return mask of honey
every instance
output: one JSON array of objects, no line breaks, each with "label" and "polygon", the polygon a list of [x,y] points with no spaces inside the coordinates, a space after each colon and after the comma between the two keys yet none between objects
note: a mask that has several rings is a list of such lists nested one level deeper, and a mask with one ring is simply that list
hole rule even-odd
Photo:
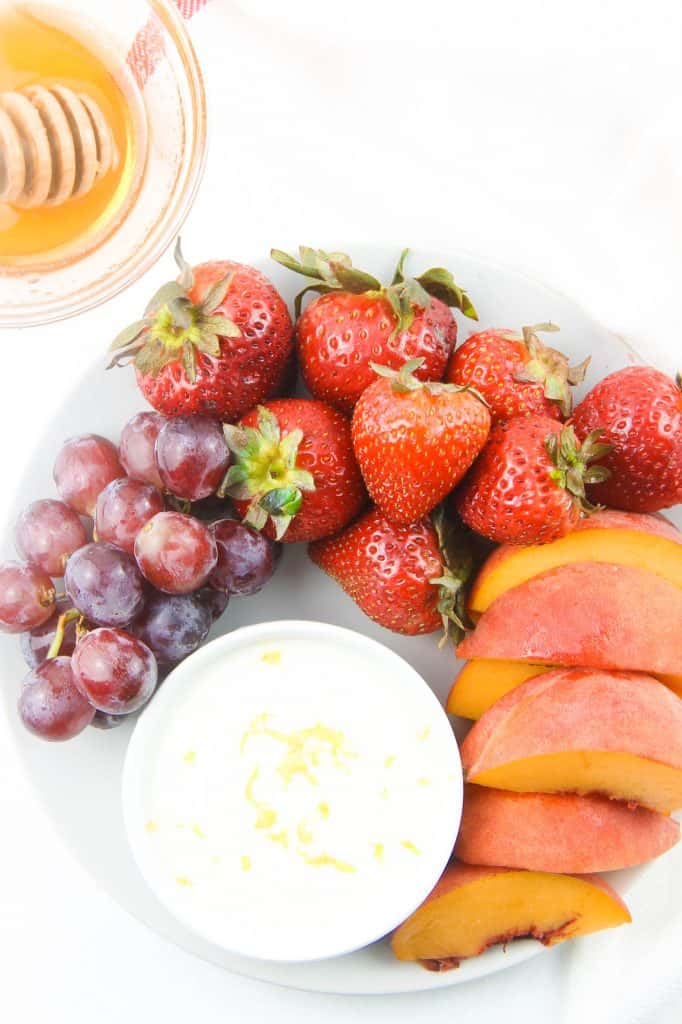
[{"label": "honey", "polygon": [[0,93],[17,92],[37,85],[47,89],[67,89],[98,107],[107,124],[116,156],[107,170],[98,177],[86,193],[76,195],[57,205],[45,204],[25,209],[18,203],[0,202],[0,267],[7,271],[62,263],[80,257],[100,243],[122,220],[130,206],[142,176],[146,151],[143,103],[138,89],[122,58],[116,60],[97,43],[47,8],[0,7]]}]

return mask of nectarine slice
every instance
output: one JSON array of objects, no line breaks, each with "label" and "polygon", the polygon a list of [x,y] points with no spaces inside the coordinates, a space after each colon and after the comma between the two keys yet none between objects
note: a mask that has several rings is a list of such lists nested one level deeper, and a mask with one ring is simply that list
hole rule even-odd
[{"label": "nectarine slice", "polygon": [[556,568],[530,580],[501,595],[482,616],[475,629],[458,647],[458,656],[463,659],[478,658],[511,660],[567,666],[587,665],[607,669],[635,670],[649,673],[680,674],[682,663],[682,590],[661,576],[627,566],[593,563],[576,563]]},{"label": "nectarine slice", "polygon": [[481,569],[472,587],[468,601],[470,615],[475,620],[502,594],[534,577],[557,567],[577,562],[597,562],[623,565],[657,574],[682,589],[682,534],[663,517],[612,510],[604,510],[580,521],[572,532],[551,543],[524,547],[504,545],[493,552]]},{"label": "nectarine slice", "polygon": [[558,670],[530,679],[498,701],[473,726],[460,748],[467,781],[480,785],[519,792],[602,794],[667,813],[682,806],[682,701],[657,680],[638,673],[614,673],[584,669]]},{"label": "nectarine slice", "polygon": [[490,946],[522,937],[532,937],[549,946],[567,939],[631,922],[629,911],[617,894],[600,878],[591,875],[577,876],[516,870],[499,867],[476,867],[453,862],[447,869],[427,899],[392,935],[392,949],[398,960],[419,961],[430,970],[441,971],[458,966],[461,960],[478,955]]},{"label": "nectarine slice", "polygon": [[[499,699],[528,679],[552,670],[559,666],[534,665],[529,663],[503,660],[483,659],[473,659],[465,664],[454,681],[448,697],[446,708],[447,713],[470,719],[477,719]],[[661,674],[654,676],[675,692],[678,696],[682,697],[682,676],[666,675]]]},{"label": "nectarine slice", "polygon": [[670,817],[642,807],[635,807],[599,796],[582,796],[571,794],[518,793],[470,785],[465,786],[463,813],[455,853],[457,859],[471,864],[509,867],[539,871],[579,874],[621,869],[641,864],[664,853],[680,840],[680,825]]}]

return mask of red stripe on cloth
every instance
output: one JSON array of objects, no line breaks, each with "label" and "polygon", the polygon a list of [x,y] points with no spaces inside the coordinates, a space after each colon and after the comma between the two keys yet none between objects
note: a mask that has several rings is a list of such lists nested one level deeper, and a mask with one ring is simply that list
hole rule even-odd
[{"label": "red stripe on cloth", "polygon": [[209,1],[207,0],[175,0],[177,6],[180,12],[185,19],[189,19]]},{"label": "red stripe on cloth", "polygon": [[[137,35],[128,54],[127,62],[139,87],[143,88],[164,52],[164,39],[157,21],[152,16]],[[208,0],[175,0],[176,5],[183,18],[188,20],[196,13],[207,4]]]}]

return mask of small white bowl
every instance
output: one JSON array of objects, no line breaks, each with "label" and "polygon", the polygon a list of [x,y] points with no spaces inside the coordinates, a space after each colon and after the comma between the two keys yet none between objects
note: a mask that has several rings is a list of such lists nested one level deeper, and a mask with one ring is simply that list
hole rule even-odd
[{"label": "small white bowl", "polygon": [[381,938],[403,921],[429,894],[450,857],[462,813],[462,773],[457,745],[448,718],[426,683],[408,663],[384,646],[360,634],[321,622],[269,622],[239,629],[206,645],[173,671],[135,727],[126,756],[122,790],[125,825],[132,852],[145,881],[170,912],[196,934],[227,951],[271,961],[304,962],[346,954]]}]

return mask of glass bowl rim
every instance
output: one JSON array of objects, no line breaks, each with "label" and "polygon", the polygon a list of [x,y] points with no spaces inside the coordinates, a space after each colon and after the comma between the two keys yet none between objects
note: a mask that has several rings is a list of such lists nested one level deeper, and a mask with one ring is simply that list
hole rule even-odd
[{"label": "glass bowl rim", "polygon": [[[151,16],[161,25],[180,59],[189,95],[189,106],[186,112],[186,123],[189,127],[187,146],[189,156],[166,208],[158,218],[153,231],[143,238],[136,252],[119,265],[65,295],[0,309],[0,328],[36,327],[64,320],[95,308],[115,297],[140,278],[158,261],[177,235],[193,204],[203,175],[207,152],[207,117],[205,85],[198,58],[184,19],[174,0],[145,0]],[[107,238],[100,245],[107,245]]]}]

